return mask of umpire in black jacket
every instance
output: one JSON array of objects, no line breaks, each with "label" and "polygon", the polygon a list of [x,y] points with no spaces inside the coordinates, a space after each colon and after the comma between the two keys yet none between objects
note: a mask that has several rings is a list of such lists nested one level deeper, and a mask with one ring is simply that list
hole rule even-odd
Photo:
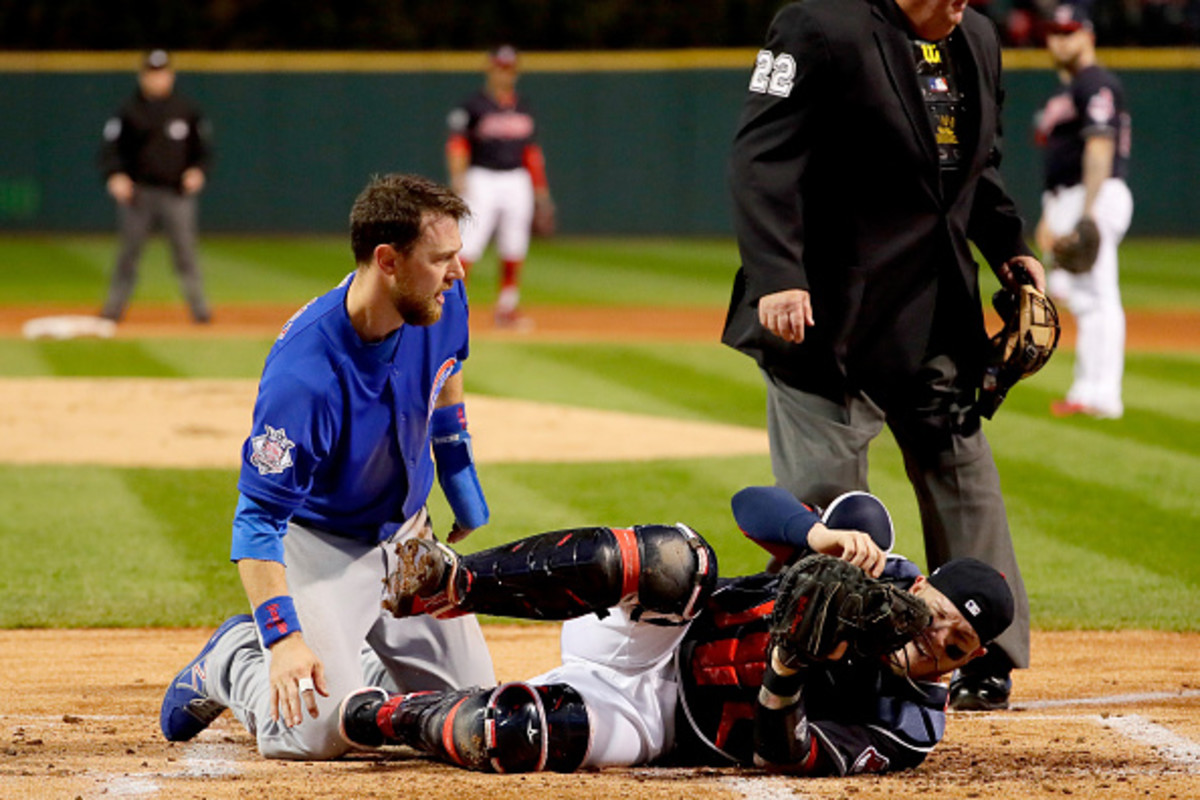
[{"label": "umpire in black jacket", "polygon": [[1008,705],[1010,669],[1029,665],[1028,602],[1015,557],[994,460],[973,405],[987,342],[971,240],[1006,284],[1019,263],[1044,290],[1044,270],[1025,244],[1022,223],[998,176],[1001,52],[994,26],[962,0],[808,0],[781,9],[757,58],[730,163],[735,225],[741,258],[722,341],[756,359],[766,377],[772,465],[776,480],[800,499],[823,505],[845,490],[867,489],[867,447],[886,423],[899,443],[920,509],[930,570],[955,557],[974,556],[1006,574],[1016,599],[1016,621],[970,675],[956,675],[951,704],[959,708],[998,708]]},{"label": "umpire in black jacket", "polygon": [[138,89],[106,123],[100,161],[108,192],[118,204],[120,247],[108,296],[100,316],[119,322],[137,281],[138,264],[144,244],[157,223],[170,241],[175,267],[194,320],[203,324],[211,319],[196,258],[197,196],[204,186],[211,153],[209,124],[192,102],[174,91],[175,74],[166,50],[152,50],[146,55],[138,75]]}]

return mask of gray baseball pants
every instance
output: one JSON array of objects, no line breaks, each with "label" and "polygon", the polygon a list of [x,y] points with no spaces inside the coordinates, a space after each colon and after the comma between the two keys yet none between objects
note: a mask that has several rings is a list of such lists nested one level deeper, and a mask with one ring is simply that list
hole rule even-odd
[{"label": "gray baseball pants", "polygon": [[195,195],[182,195],[170,189],[138,184],[130,205],[118,205],[118,228],[120,248],[106,301],[100,316],[117,321],[121,320],[137,281],[139,264],[143,249],[156,224],[160,225],[170,244],[175,268],[185,298],[195,321],[209,321],[210,313],[204,294],[202,280],[196,258],[197,204]]},{"label": "gray baseball pants", "polygon": [[[493,664],[477,619],[472,615],[443,621],[426,616],[398,619],[382,610],[383,579],[394,566],[394,542],[370,545],[290,523],[284,542],[288,582],[306,642],[323,664],[330,697],[315,695],[320,715],[312,719],[305,710],[303,722],[293,728],[272,720],[270,704],[270,650],[262,647],[253,622],[235,626],[217,642],[206,663],[208,694],[229,708],[257,739],[259,750],[266,758],[316,760],[336,758],[351,748],[338,734],[338,707],[343,697],[367,684],[364,674],[376,671],[363,661],[363,642],[373,650],[389,677],[388,687],[406,692],[496,685]],[[408,525],[396,538],[408,535]]]}]

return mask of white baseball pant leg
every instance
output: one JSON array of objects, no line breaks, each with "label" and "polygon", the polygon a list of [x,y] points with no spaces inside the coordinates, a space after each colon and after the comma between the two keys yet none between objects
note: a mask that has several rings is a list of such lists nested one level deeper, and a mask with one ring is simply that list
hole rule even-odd
[{"label": "white baseball pant leg", "polygon": [[[1113,178],[1104,182],[1093,205],[1092,214],[1100,233],[1100,247],[1096,262],[1089,272],[1076,275],[1060,269],[1051,271],[1048,288],[1053,296],[1065,299],[1077,325],[1076,358],[1073,383],[1067,394],[1067,400],[1086,406],[1107,417],[1117,418],[1123,414],[1122,386],[1125,342],[1125,319],[1119,290],[1118,247],[1130,225],[1133,209],[1132,196],[1124,180]],[[1042,194],[1046,224],[1055,236],[1063,236],[1071,232],[1082,216],[1086,188],[1081,184]]]},{"label": "white baseball pant leg", "polygon": [[565,683],[579,691],[588,710],[591,732],[590,748],[581,767],[627,766],[651,762],[674,744],[679,685],[676,651],[689,625],[663,626],[631,621],[623,609],[614,607],[603,620],[592,614],[564,622],[561,635],[562,665],[527,681],[535,685]]},{"label": "white baseball pant leg", "polygon": [[462,259],[475,264],[481,257],[494,234],[499,258],[508,261],[522,261],[527,257],[534,207],[534,195],[531,177],[526,169],[501,171],[472,166],[466,173],[466,199],[471,212],[470,218],[463,221],[460,232],[463,240]]}]

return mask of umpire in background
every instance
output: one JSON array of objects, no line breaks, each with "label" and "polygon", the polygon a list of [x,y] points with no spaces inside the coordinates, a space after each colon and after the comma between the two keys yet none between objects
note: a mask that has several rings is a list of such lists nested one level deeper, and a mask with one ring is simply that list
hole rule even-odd
[{"label": "umpire in background", "polygon": [[722,341],[756,359],[766,379],[772,469],[778,483],[806,501],[824,506],[843,491],[868,489],[868,446],[887,424],[898,443],[920,507],[929,570],[957,557],[975,557],[1005,573],[1016,602],[1015,622],[993,650],[952,681],[951,706],[960,710],[1007,707],[1013,668],[1029,665],[1029,605],[1015,557],[995,463],[974,404],[987,351],[977,267],[968,244],[973,241],[1001,280],[1012,287],[1018,267],[1044,292],[1045,272],[1024,241],[1023,224],[998,175],[1001,51],[995,27],[964,0],[808,0],[781,9],[756,60],[732,154],[731,173],[735,225],[741,258]]},{"label": "umpire in background", "polygon": [[120,248],[109,292],[100,316],[119,322],[134,289],[143,245],[158,223],[170,241],[175,267],[195,322],[206,323],[211,319],[196,258],[197,195],[204,188],[211,152],[209,123],[190,100],[174,92],[175,75],[168,52],[156,48],[145,55],[138,77],[138,89],[104,126],[100,165],[107,182],[107,190],[117,203],[119,224]]}]

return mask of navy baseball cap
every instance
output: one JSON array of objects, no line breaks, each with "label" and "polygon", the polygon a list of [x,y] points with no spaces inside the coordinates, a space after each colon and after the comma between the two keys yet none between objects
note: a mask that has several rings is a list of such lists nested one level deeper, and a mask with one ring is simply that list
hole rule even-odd
[{"label": "navy baseball cap", "polygon": [[166,50],[160,49],[154,49],[146,53],[143,62],[143,68],[147,70],[157,70],[166,68],[170,66],[170,55]]},{"label": "navy baseball cap", "polygon": [[1092,30],[1093,26],[1088,9],[1082,5],[1077,3],[1065,4],[1056,7],[1047,25],[1048,32],[1053,33],[1066,34],[1073,33],[1082,29]]},{"label": "navy baseball cap", "polygon": [[516,65],[518,58],[518,53],[515,47],[508,44],[504,44],[496,47],[489,51],[489,57],[492,63],[498,66],[505,67],[512,67]]},{"label": "navy baseball cap", "polygon": [[1014,602],[1012,593],[1003,575],[992,567],[976,559],[964,557],[950,560],[934,571],[928,578],[929,583],[949,599],[972,626],[983,644],[991,642],[1008,628],[1014,617]]}]

